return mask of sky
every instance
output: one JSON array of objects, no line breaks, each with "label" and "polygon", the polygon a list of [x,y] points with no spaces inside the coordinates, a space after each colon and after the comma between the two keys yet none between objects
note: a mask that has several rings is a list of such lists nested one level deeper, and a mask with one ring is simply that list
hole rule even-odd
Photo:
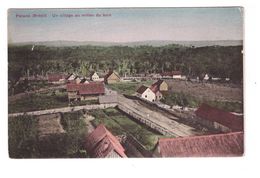
[{"label": "sky", "polygon": [[70,41],[88,41],[111,42],[128,42],[154,40],[187,41],[229,40],[243,40],[243,9],[238,7],[223,7],[221,8],[136,8],[102,9],[9,9],[8,14],[8,43],[47,41],[55,41],[59,40]]}]

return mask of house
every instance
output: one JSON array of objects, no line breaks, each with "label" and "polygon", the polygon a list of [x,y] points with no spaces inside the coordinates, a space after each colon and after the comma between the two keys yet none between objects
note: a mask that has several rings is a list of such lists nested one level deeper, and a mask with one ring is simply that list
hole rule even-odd
[{"label": "house", "polygon": [[233,133],[216,134],[212,135],[194,136],[189,137],[167,138],[160,138],[156,147],[154,154],[155,156],[164,157],[207,157],[216,156],[214,157],[221,156],[242,156],[244,151],[243,132],[231,132]]},{"label": "house", "polygon": [[75,79],[77,76],[78,75],[76,75],[72,73],[73,74],[69,74],[66,79],[67,81],[71,81]]},{"label": "house", "polygon": [[78,92],[80,96],[80,100],[91,100],[98,99],[98,96],[106,94],[105,93],[105,91],[103,82],[91,82],[87,84],[79,84],[79,88]]},{"label": "house", "polygon": [[150,88],[150,89],[154,88],[158,88],[159,91],[168,91],[168,84],[163,80],[158,80],[158,81],[152,84]]},{"label": "house", "polygon": [[94,81],[98,81],[99,79],[99,75],[95,72],[91,72],[90,76],[90,80]]},{"label": "house", "polygon": [[92,158],[126,158],[125,150],[122,146],[118,140],[112,133],[107,130],[103,124],[100,124],[92,133],[87,136],[85,143],[85,148],[87,152],[88,153],[89,153]]},{"label": "house", "polygon": [[77,84],[75,83],[71,83],[67,84],[67,89],[69,102],[72,100],[97,100],[98,98],[98,96],[106,94],[105,93],[104,84],[101,82],[92,82],[88,83],[81,83]]},{"label": "house", "polygon": [[233,114],[229,112],[224,111],[217,108],[212,107],[206,104],[202,104],[195,112],[197,121],[201,124],[206,126],[210,128],[216,129],[224,132],[237,131],[243,131],[243,118],[242,118],[237,115]]},{"label": "house", "polygon": [[156,99],[156,95],[150,88],[143,85],[141,87],[140,86],[136,92],[136,96],[140,97],[141,98],[145,99],[151,102],[154,102]]},{"label": "house", "polygon": [[206,73],[203,80],[209,80],[209,75],[207,74]]},{"label": "house", "polygon": [[108,84],[120,82],[120,76],[116,73],[114,71],[110,71],[109,73],[105,75],[104,80],[105,83]]},{"label": "house", "polygon": [[50,83],[56,84],[60,84],[65,83],[66,75],[64,74],[56,74],[52,73],[54,74],[48,74],[47,76],[49,84]]},{"label": "house", "polygon": [[81,79],[80,83],[83,84],[88,84],[89,82],[86,78],[82,78],[84,79]]},{"label": "house", "polygon": [[82,79],[78,76],[77,76],[73,79],[75,80],[71,80],[75,83],[78,84],[80,83]]},{"label": "house", "polygon": [[173,71],[171,72],[165,72],[161,73],[161,77],[165,79],[181,79],[182,77],[182,73],[179,71]]}]

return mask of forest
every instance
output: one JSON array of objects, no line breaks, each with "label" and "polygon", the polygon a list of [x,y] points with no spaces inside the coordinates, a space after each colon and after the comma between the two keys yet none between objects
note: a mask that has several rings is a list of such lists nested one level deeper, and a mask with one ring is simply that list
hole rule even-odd
[{"label": "forest", "polygon": [[229,78],[233,82],[241,82],[243,77],[243,46],[209,46],[203,47],[185,46],[174,44],[159,47],[147,46],[137,46],[133,47],[123,46],[110,46],[106,47],[98,46],[77,46],[65,47],[37,46],[27,45],[21,46],[9,45],[8,50],[8,80],[12,83],[18,80],[20,77],[30,75],[45,75],[48,73],[62,72],[69,73],[73,72],[81,75],[86,76],[93,70],[98,71],[112,69],[116,71],[121,75],[126,75],[158,73],[177,70],[181,71],[183,75],[190,77],[195,77],[207,74],[214,77],[223,78]]}]

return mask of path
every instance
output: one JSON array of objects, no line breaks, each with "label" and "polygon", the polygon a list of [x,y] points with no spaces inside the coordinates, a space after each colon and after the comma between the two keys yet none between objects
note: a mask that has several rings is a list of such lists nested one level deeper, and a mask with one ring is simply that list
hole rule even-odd
[{"label": "path", "polygon": [[85,109],[86,110],[101,109],[105,109],[110,107],[114,107],[118,105],[116,104],[97,104],[95,105],[89,105],[79,106],[69,107],[57,108],[45,110],[41,110],[37,111],[26,112],[14,113],[8,114],[8,117],[14,117],[21,116],[26,114],[27,115],[40,115],[56,113],[62,112],[63,113],[77,111]]}]

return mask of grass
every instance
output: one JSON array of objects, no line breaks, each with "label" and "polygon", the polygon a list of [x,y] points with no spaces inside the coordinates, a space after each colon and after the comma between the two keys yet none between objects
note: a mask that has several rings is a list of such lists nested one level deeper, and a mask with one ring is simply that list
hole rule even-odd
[{"label": "grass", "polygon": [[158,137],[162,136],[148,129],[147,127],[140,124],[132,120],[122,113],[116,109],[114,108],[107,108],[109,109],[99,110],[95,110],[89,111],[91,115],[92,115],[96,118],[91,122],[96,126],[102,123],[106,126],[106,128],[110,131],[115,135],[129,134],[133,135],[136,139],[146,147],[146,149],[151,150],[153,149],[157,142]]},{"label": "grass", "polygon": [[25,97],[15,101],[16,102],[9,102],[8,104],[9,108],[8,109],[9,113],[21,112],[25,112],[39,110],[43,110],[47,109],[64,107],[68,106],[67,92],[59,92],[55,94],[53,92],[49,92],[47,93],[40,93],[32,94],[27,97]]},{"label": "grass", "polygon": [[[34,111],[39,110],[43,110],[55,108],[68,107],[69,103],[68,101],[67,92],[63,91],[55,91],[57,92],[38,93],[32,94],[26,97],[24,97],[14,102],[9,102],[8,104],[9,108],[8,109],[9,113],[24,112]],[[69,105],[71,106],[78,106],[95,104],[99,104],[97,100],[85,100],[81,101],[76,101]]]},{"label": "grass", "polygon": [[85,124],[82,112],[74,112],[72,113],[67,113],[62,115],[61,122],[63,129],[67,132],[60,134],[53,134],[47,137],[42,140],[39,140],[38,135],[38,119],[33,116],[21,116],[14,118],[9,118],[8,123],[8,130],[9,156],[12,158],[74,158],[89,157],[83,147],[84,145],[85,135],[87,132],[86,124]]},{"label": "grass", "polygon": [[111,84],[108,85],[111,89],[116,91],[122,94],[131,95],[133,95],[136,91],[141,85],[146,85],[148,86],[152,84],[154,82],[152,81],[144,81],[140,82],[123,82]]},{"label": "grass", "polygon": [[37,141],[38,143],[37,132],[37,126],[38,120],[32,116],[21,116],[18,118],[9,118],[8,121],[8,138],[9,152],[9,156],[12,158],[34,158],[39,157],[38,146]]},{"label": "grass", "polygon": [[163,94],[164,96],[164,97],[161,101],[166,104],[171,106],[173,105],[177,105],[187,107],[194,107],[194,108],[198,107],[203,103],[205,103],[211,106],[227,111],[231,112],[235,112],[242,113],[243,111],[243,104],[238,102],[219,101],[210,101],[205,99],[197,98],[188,94],[181,93],[175,92],[167,92]]}]

